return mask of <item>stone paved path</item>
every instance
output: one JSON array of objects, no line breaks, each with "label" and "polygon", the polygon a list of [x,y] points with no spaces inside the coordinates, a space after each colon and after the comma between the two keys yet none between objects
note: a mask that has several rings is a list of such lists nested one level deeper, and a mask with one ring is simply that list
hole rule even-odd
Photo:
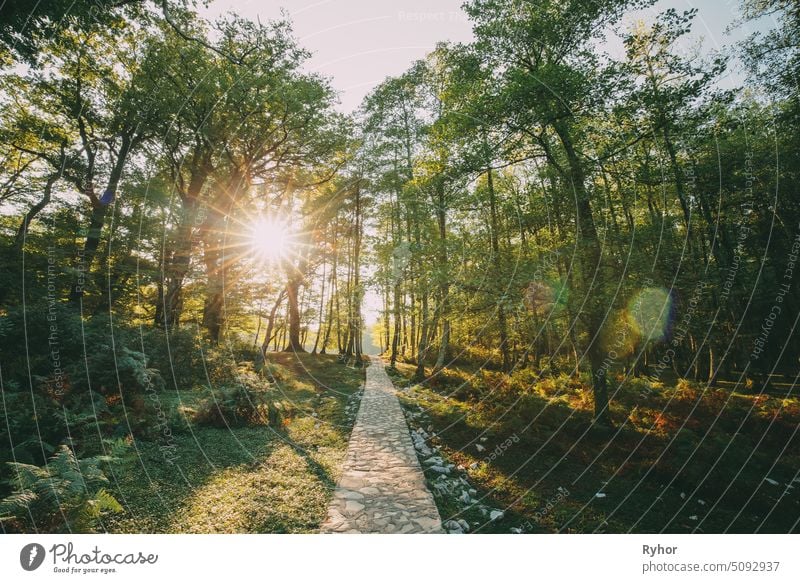
[{"label": "stone paved path", "polygon": [[443,533],[441,521],[431,493],[427,487],[394,387],[384,369],[384,364],[379,357],[373,356],[371,365],[366,369],[366,385],[355,425],[350,439],[342,476],[335,490],[326,521],[320,531],[328,533]]}]

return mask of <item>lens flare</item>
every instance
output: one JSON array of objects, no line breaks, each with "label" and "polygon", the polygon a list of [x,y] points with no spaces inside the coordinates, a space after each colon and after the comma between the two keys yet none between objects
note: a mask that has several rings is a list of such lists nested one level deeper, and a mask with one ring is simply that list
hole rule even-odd
[{"label": "lens flare", "polygon": [[629,301],[626,311],[628,321],[635,332],[639,335],[641,342],[656,342],[664,340],[668,337],[673,313],[673,300],[670,292],[663,288],[649,287],[641,290]]},{"label": "lens flare", "polygon": [[545,314],[552,310],[557,310],[565,306],[567,302],[567,289],[563,282],[559,280],[549,281],[538,280],[530,282],[524,292],[523,300],[526,306],[530,311],[539,314]]}]

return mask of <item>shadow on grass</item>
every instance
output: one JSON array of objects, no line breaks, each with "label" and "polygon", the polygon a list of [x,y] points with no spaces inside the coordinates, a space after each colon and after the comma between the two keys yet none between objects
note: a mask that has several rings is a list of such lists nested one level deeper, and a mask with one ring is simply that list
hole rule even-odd
[{"label": "shadow on grass", "polygon": [[[472,372],[461,374],[457,370],[450,373],[461,383],[433,382],[406,391],[402,399],[406,407],[422,407],[435,445],[455,464],[464,466],[483,503],[506,511],[506,518],[484,526],[480,532],[507,532],[522,525],[530,532],[795,532],[800,514],[800,491],[795,472],[800,460],[796,429],[800,416],[797,399],[731,394],[684,381],[668,386],[639,378],[624,387],[613,405],[616,430],[594,430],[591,425],[591,405],[586,388],[577,381],[520,384],[506,378],[491,386],[467,380]],[[447,498],[437,500],[443,513],[458,513],[460,506]],[[397,374],[407,379],[413,371],[401,366]]]},{"label": "shadow on grass", "polygon": [[190,533],[257,532],[293,533],[314,531],[325,518],[327,506],[343,460],[358,404],[356,399],[363,381],[363,372],[336,365],[334,356],[323,357],[306,355],[270,354],[271,382],[265,389],[283,401],[284,416],[280,427],[255,426],[229,429],[193,428],[193,434],[182,433],[175,436],[169,462],[156,442],[136,442],[140,460],[132,460],[117,472],[118,481],[112,488],[127,511],[110,521],[106,528],[112,532],[186,532]]}]

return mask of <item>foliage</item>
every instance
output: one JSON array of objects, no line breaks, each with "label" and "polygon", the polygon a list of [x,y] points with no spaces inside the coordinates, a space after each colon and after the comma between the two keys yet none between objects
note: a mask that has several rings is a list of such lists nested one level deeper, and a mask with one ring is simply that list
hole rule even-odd
[{"label": "foliage", "polygon": [[206,381],[204,374],[204,355],[208,347],[204,345],[202,338],[196,331],[187,327],[171,331],[167,333],[160,329],[151,329],[143,336],[142,343],[149,363],[160,372],[169,388],[175,390],[191,388]]},{"label": "foliage", "polygon": [[240,385],[230,387],[223,386],[216,389],[209,389],[206,396],[197,406],[191,420],[195,425],[222,428],[240,427],[250,425],[263,425],[278,426],[280,422],[280,416],[279,411],[273,403],[271,399],[261,392],[251,391]]},{"label": "foliage", "polygon": [[91,532],[101,525],[106,514],[122,512],[122,507],[116,499],[106,488],[109,481],[104,470],[109,464],[118,463],[128,447],[122,441],[107,444],[109,452],[105,455],[78,459],[70,446],[60,445],[44,467],[14,462],[8,462],[11,476],[9,482],[13,489],[12,493],[0,502],[0,518],[12,528],[26,532]]}]

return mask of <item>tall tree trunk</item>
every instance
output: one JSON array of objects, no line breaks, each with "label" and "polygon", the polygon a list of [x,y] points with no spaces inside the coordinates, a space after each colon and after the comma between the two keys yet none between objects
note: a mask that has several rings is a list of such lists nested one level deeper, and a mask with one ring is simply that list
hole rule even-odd
[{"label": "tall tree trunk", "polygon": [[233,171],[225,188],[220,192],[211,206],[202,228],[207,285],[203,313],[203,323],[213,344],[218,343],[227,321],[224,297],[226,262],[225,252],[227,233],[226,219],[243,193],[248,190],[248,176],[238,171]]},{"label": "tall tree trunk", "polygon": [[343,332],[344,338],[344,349],[342,352],[342,360],[346,362],[353,355],[352,334],[353,302],[353,258],[352,247],[354,232],[352,224],[349,229],[350,237],[350,241],[348,245],[347,258],[347,270],[345,296],[345,307],[346,319]]},{"label": "tall tree trunk", "polygon": [[420,320],[421,318],[420,335],[417,353],[416,368],[413,381],[418,383],[425,380],[425,359],[427,355],[428,345],[428,332],[429,322],[428,299],[427,291],[423,290],[422,295]]},{"label": "tall tree trunk", "polygon": [[218,209],[211,209],[204,225],[205,232],[203,258],[206,274],[206,296],[204,301],[202,322],[209,335],[211,342],[215,344],[219,341],[222,330],[225,324],[224,305],[223,242],[223,215]]},{"label": "tall tree trunk", "polygon": [[259,306],[257,312],[258,317],[257,320],[257,328],[254,337],[254,341],[252,347],[255,350],[258,345],[258,342],[262,325],[263,315],[263,311],[264,297],[262,297],[259,303]]},{"label": "tall tree trunk", "polygon": [[381,350],[381,355],[388,351],[390,343],[391,310],[389,296],[389,289],[390,287],[388,279],[383,287],[383,302],[384,306],[383,313],[383,334]]},{"label": "tall tree trunk", "polygon": [[199,165],[192,170],[187,191],[180,196],[181,210],[179,224],[172,244],[173,248],[167,264],[163,266],[164,293],[162,315],[161,320],[155,323],[167,329],[175,328],[179,326],[183,310],[183,287],[190,267],[196,241],[195,234],[200,206],[199,199],[203,188],[208,178],[210,170],[207,165]]},{"label": "tall tree trunk", "polygon": [[437,310],[442,326],[439,350],[432,374],[436,374],[444,368],[449,347],[450,335],[449,306],[449,274],[448,263],[446,209],[445,190],[443,182],[438,180],[437,187],[436,213],[440,247],[438,256],[439,268],[439,296]]},{"label": "tall tree trunk", "polygon": [[155,323],[169,330],[178,327],[183,310],[183,286],[189,270],[194,243],[194,231],[198,208],[196,197],[182,201],[181,216],[173,244],[174,246],[168,259],[168,264],[164,266],[163,278],[164,282],[164,290],[162,320]]},{"label": "tall tree trunk", "polygon": [[298,298],[300,283],[299,277],[292,275],[287,282],[286,289],[286,293],[288,309],[288,342],[284,349],[285,352],[306,352],[300,338],[300,311]]},{"label": "tall tree trunk", "polygon": [[318,349],[323,329],[324,321],[325,299],[325,291],[327,262],[323,261],[323,267],[322,280],[318,316],[319,320],[318,327],[313,347],[311,354],[316,355]]},{"label": "tall tree trunk", "polygon": [[398,354],[398,347],[400,339],[401,329],[401,311],[402,309],[401,300],[400,281],[395,281],[393,288],[394,296],[393,294],[394,323],[391,343],[390,366],[393,369],[396,365]]},{"label": "tall tree trunk", "polygon": [[586,185],[586,175],[583,165],[574,148],[568,126],[563,122],[555,125],[555,129],[563,146],[568,163],[570,180],[575,196],[577,216],[577,245],[581,262],[581,271],[583,287],[587,296],[583,311],[584,320],[587,330],[589,344],[587,350],[590,362],[593,384],[595,421],[610,426],[611,422],[609,407],[605,361],[606,356],[601,345],[601,334],[605,317],[603,301],[604,291],[604,275],[601,263],[601,250],[593,217],[589,195]]},{"label": "tall tree trunk", "polygon": [[73,303],[78,302],[82,299],[84,292],[84,283],[93,263],[93,259],[99,245],[108,208],[116,196],[117,190],[129,155],[133,145],[133,138],[127,134],[122,137],[119,151],[113,166],[103,195],[99,198],[92,197],[92,209],[89,226],[84,246],[79,258],[77,270],[78,274],[70,294],[70,299]]},{"label": "tall tree trunk", "polygon": [[[500,253],[498,230],[498,217],[496,197],[493,176],[493,169],[489,165],[486,170],[487,176],[487,188],[489,196],[490,210],[490,233],[492,256],[496,281],[502,282],[502,261]],[[502,369],[507,372],[511,369],[511,364],[509,352],[508,329],[507,319],[504,304],[502,298],[497,307],[497,314],[500,342],[500,348],[502,360]]]},{"label": "tall tree trunk", "polygon": [[353,266],[354,273],[353,282],[353,291],[351,331],[355,341],[355,366],[363,366],[362,351],[362,333],[361,310],[361,301],[362,295],[360,285],[360,259],[362,236],[362,219],[361,196],[361,187],[360,180],[357,180],[355,188],[355,232]]},{"label": "tall tree trunk", "polygon": [[[320,353],[325,355],[330,339],[334,318],[334,309],[338,304],[338,269],[339,265],[338,260],[339,256],[338,241],[338,226],[339,221],[337,216],[334,221],[333,228],[333,240],[332,251],[333,255],[330,278],[330,295],[326,329]],[[338,306],[336,316],[338,319]]]}]

